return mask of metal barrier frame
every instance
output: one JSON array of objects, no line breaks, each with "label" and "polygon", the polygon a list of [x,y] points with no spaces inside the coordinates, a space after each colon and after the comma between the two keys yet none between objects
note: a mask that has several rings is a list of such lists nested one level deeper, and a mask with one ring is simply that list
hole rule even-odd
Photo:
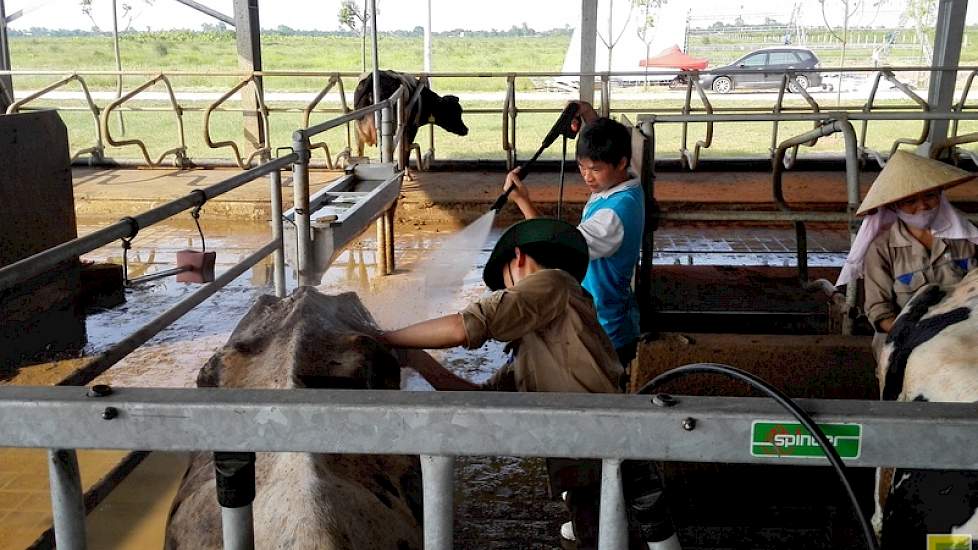
[{"label": "metal barrier frame", "polygon": [[82,155],[89,154],[96,160],[102,159],[104,154],[103,135],[99,117],[100,111],[99,107],[95,104],[84,78],[76,73],[67,76],[15,102],[11,95],[11,103],[7,109],[5,114],[13,114],[19,112],[24,105],[44,95],[73,81],[77,81],[81,87],[90,112],[92,113],[95,125],[96,144],[94,146],[77,150],[69,159],[73,162]]},{"label": "metal barrier frame", "polygon": [[[172,154],[175,158],[175,166],[183,166],[186,162],[186,147],[184,127],[182,117],[183,112],[177,101],[171,84],[167,76],[161,73],[124,95],[109,104],[102,113],[100,121],[101,133],[108,145],[118,147],[129,145],[137,145],[147,165],[152,167],[159,166],[166,157]],[[146,89],[158,82],[162,82],[168,94],[172,109],[176,116],[179,145],[163,152],[155,162],[150,157],[144,142],[139,139],[116,140],[112,137],[109,124],[109,117],[111,112],[116,110],[118,106],[128,101]]]},{"label": "metal barrier frame", "polygon": [[[0,446],[49,448],[53,503],[58,548],[84,548],[84,518],[74,449],[130,449],[134,450],[350,453],[421,455],[425,504],[424,536],[426,549],[449,549],[452,543],[453,467],[455,456],[539,456],[601,459],[603,463],[599,549],[622,549],[626,524],[619,469],[623,459],[825,466],[825,460],[782,455],[755,456],[751,451],[753,421],[794,421],[769,399],[682,396],[670,407],[657,406],[645,395],[315,390],[161,389],[120,388],[104,396],[87,395],[80,388],[0,387]],[[978,421],[971,404],[837,400],[797,400],[818,421],[862,424],[861,450],[857,458],[846,460],[849,466],[888,466],[935,469],[978,469],[970,443],[978,433]],[[235,522],[224,525],[225,540],[240,540],[250,524]]]},{"label": "metal barrier frame", "polygon": [[268,117],[268,111],[263,99],[263,93],[256,93],[255,95],[258,106],[257,112],[264,130],[265,141],[244,160],[241,155],[237,145],[233,140],[213,142],[210,133],[210,118],[213,111],[242,88],[250,83],[254,83],[256,90],[262,90],[259,77],[252,75],[242,80],[204,110],[204,138],[207,145],[212,148],[230,147],[234,154],[233,159],[242,170],[246,169],[252,162],[256,158],[270,153],[270,129]]},{"label": "metal barrier frame", "polygon": [[[653,234],[660,221],[751,221],[766,222],[779,221],[792,222],[796,230],[796,253],[800,281],[809,285],[807,265],[807,234],[804,222],[846,222],[852,243],[861,223],[855,216],[859,203],[859,171],[860,167],[859,146],[851,120],[925,120],[978,120],[978,113],[941,113],[933,112],[911,113],[868,113],[824,112],[769,115],[742,113],[663,115],[639,114],[637,127],[645,138],[641,178],[647,199],[653,206],[648,211],[639,269],[638,286],[640,298],[643,331],[650,328],[652,296],[651,291],[652,256],[654,252]],[[667,123],[712,122],[722,121],[732,122],[772,121],[812,121],[816,123],[816,129],[783,141],[776,149],[772,165],[772,201],[781,212],[715,211],[683,212],[664,212],[655,207],[654,187],[655,173],[655,124]],[[781,184],[786,150],[836,132],[842,132],[845,139],[847,213],[805,212],[793,211],[785,201]],[[850,283],[846,289],[842,328],[842,334],[852,334],[852,320],[848,314],[856,308],[856,285]],[[977,214],[967,216],[978,223]]]},{"label": "metal barrier frame", "polygon": [[[517,128],[516,119],[519,113],[558,113],[560,108],[522,108],[517,105],[516,78],[550,77],[599,78],[602,92],[600,103],[596,107],[601,114],[620,113],[644,113],[649,109],[632,107],[612,108],[612,83],[615,78],[626,76],[646,76],[645,71],[578,73],[548,72],[467,73],[457,72],[433,73],[418,73],[419,79],[469,77],[506,78],[506,89],[500,109],[470,109],[465,112],[473,115],[502,114],[502,151],[507,167],[512,168],[517,162]],[[926,108],[926,102],[892,75],[897,72],[920,71],[971,71],[968,84],[959,103],[959,110],[963,109],[970,86],[970,79],[978,67],[938,67],[902,66],[883,69],[876,67],[824,67],[818,72],[875,73],[873,95],[866,104],[834,106],[832,111],[874,113],[881,109],[873,105],[878,82],[882,78],[888,78],[917,105],[888,106],[886,112],[898,112]],[[216,72],[172,71],[167,76],[203,76],[220,77],[235,76],[240,78],[257,79],[267,77],[321,77],[339,79],[342,108],[317,109],[307,107],[299,112],[348,113],[349,109],[341,78],[355,78],[359,73],[344,72],[292,71]],[[809,106],[783,106],[783,90],[773,107],[754,107],[728,108],[713,106],[707,112],[716,114],[731,113],[764,112],[774,116],[780,113],[820,113],[817,104],[809,94],[800,92]],[[688,79],[687,98],[681,107],[662,108],[658,110],[661,114],[674,113],[689,114],[693,112],[690,89],[699,76],[717,73],[712,70],[699,71],[680,71],[680,76]],[[212,104],[207,109],[174,105],[169,108],[144,108],[131,110],[148,111],[165,110],[179,113],[195,111],[221,111],[253,113],[257,111],[240,108],[222,108]],[[137,75],[157,76],[161,74],[143,71],[83,71],[75,74],[104,76]],[[260,106],[257,113],[265,119],[272,113],[297,112],[295,108],[272,108],[265,105],[263,97],[259,97]],[[0,75],[64,75],[57,71],[0,71]],[[218,159],[198,159],[192,163],[203,166],[226,166],[229,162]],[[772,122],[772,142],[770,154],[773,156],[778,134],[776,119],[769,118],[762,121]],[[860,142],[861,152],[882,159],[881,154],[866,150],[866,132],[864,125]],[[107,158],[103,156],[92,161],[120,165],[130,164],[131,160]],[[951,139],[962,138],[957,144],[978,141],[978,135],[958,136],[954,127]],[[891,152],[901,144],[916,144],[921,141],[916,138],[898,138],[891,148]],[[788,85],[797,69],[785,69],[781,80]],[[429,133],[429,161],[434,153],[434,130]],[[751,69],[733,69],[722,72],[731,75],[752,73]],[[229,165],[239,167],[243,161],[238,154]],[[675,71],[649,71],[649,75],[664,74],[674,75]],[[787,157],[789,165],[794,162],[796,151]],[[271,138],[267,136],[265,147],[272,148]],[[153,165],[144,153],[144,164]],[[695,149],[692,154],[695,165],[698,160]],[[928,120],[923,118],[910,118],[906,120]],[[349,130],[346,145],[350,146]],[[80,110],[65,107],[65,111]],[[698,149],[709,147],[701,144]],[[226,142],[218,145],[227,146]]]},{"label": "metal barrier frame", "polygon": [[[402,86],[390,99],[306,129],[297,130],[294,135],[296,147],[292,153],[246,170],[211,186],[193,191],[182,197],[16,262],[0,269],[0,294],[64,262],[76,261],[79,256],[121,239],[131,239],[143,228],[154,225],[263,176],[269,175],[272,216],[272,240],[158,316],[98,355],[94,359],[59,382],[57,386],[77,386],[87,384],[144,344],[157,334],[269,255],[274,254],[273,278],[276,296],[282,298],[286,295],[281,182],[281,170],[292,164],[295,190],[295,218],[299,254],[297,267],[301,284],[309,284],[311,248],[308,169],[310,137],[370,113],[382,111],[382,136],[386,146],[384,151],[387,162],[391,160],[394,134],[393,105],[404,100],[405,91]],[[59,548],[85,548],[84,507],[75,449],[57,446],[48,452],[55,534]],[[377,256],[379,267],[387,275],[393,266],[393,239],[393,207],[378,217],[378,232],[383,231],[385,251]],[[158,76],[113,103],[117,106],[157,81],[163,81],[172,95],[172,90],[163,75]],[[234,519],[234,525],[250,526],[250,518],[237,513],[229,513],[225,516]],[[238,533],[229,540],[248,541],[247,534]],[[108,420],[114,418],[116,413],[104,410],[101,418]],[[130,141],[141,147],[148,161],[144,146],[137,140]],[[0,426],[0,438],[6,433],[7,426]],[[92,391],[88,396],[102,396],[100,392]],[[0,388],[2,394],[15,386]],[[103,122],[111,109],[103,112]],[[68,391],[83,393],[77,388]]]}]

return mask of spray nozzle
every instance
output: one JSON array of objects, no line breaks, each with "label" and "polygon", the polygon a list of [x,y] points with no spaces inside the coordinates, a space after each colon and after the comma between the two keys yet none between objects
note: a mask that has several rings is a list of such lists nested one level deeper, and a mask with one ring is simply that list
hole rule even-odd
[{"label": "spray nozzle", "polygon": [[[523,165],[519,169],[518,176],[522,181],[529,173],[529,169],[535,162],[543,151],[547,149],[560,136],[572,139],[577,136],[577,130],[574,129],[572,124],[579,114],[579,104],[575,102],[571,102],[566,105],[550,130],[543,140],[540,147],[530,159]],[[506,204],[509,195],[515,186],[511,186],[499,196],[489,209],[498,211]]]}]

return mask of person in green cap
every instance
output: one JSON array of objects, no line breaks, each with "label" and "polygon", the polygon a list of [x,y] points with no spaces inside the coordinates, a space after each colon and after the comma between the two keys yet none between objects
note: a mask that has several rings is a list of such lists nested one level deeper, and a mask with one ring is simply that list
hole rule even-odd
[{"label": "person in green cap", "polygon": [[[482,278],[492,292],[457,313],[424,321],[381,335],[380,340],[397,349],[401,364],[414,369],[438,391],[487,391],[620,393],[623,370],[611,341],[602,329],[591,297],[580,285],[588,269],[589,255],[587,242],[575,226],[550,218],[535,218],[512,225],[498,240],[484,269]],[[662,494],[662,486],[651,462],[627,461],[622,465],[631,549],[679,549]],[[601,462],[593,460],[547,459],[552,494],[563,496],[572,520],[561,529],[562,539],[576,541],[577,550],[596,549],[597,543]],[[422,350],[462,346],[477,350],[488,338],[508,343],[509,359],[486,383],[476,384],[454,374]]]},{"label": "person in green cap", "polygon": [[435,389],[460,391],[481,389],[502,391],[616,393],[623,371],[610,340],[601,329],[592,300],[579,284],[588,269],[588,251],[586,242],[575,226],[554,219],[539,218],[514,224],[498,240],[484,269],[483,278],[491,293],[467,306],[461,312],[421,322],[382,335],[383,341],[394,348],[437,349],[461,346],[475,350],[491,339],[511,343],[509,361],[484,384],[478,385],[456,376],[425,354],[401,354]]}]

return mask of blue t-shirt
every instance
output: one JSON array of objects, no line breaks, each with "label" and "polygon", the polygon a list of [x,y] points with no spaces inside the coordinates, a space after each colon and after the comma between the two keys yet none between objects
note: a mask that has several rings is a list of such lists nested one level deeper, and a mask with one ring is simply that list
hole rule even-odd
[{"label": "blue t-shirt", "polygon": [[639,258],[644,224],[644,194],[641,186],[630,186],[606,197],[594,198],[585,206],[581,222],[588,220],[601,209],[612,209],[623,225],[623,240],[618,249],[610,256],[591,260],[582,286],[592,295],[600,323],[616,348],[626,345],[636,340],[639,334],[639,317],[637,301],[631,288],[631,279]]}]

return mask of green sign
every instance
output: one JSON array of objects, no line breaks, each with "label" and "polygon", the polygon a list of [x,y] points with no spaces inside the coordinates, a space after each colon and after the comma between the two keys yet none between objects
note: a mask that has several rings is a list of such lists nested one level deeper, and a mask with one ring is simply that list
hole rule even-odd
[{"label": "green sign", "polygon": [[[825,455],[818,442],[804,426],[797,422],[759,421],[752,422],[751,439],[751,455],[757,457],[819,458]],[[843,459],[858,459],[861,451],[862,424],[827,423],[818,425]]]},{"label": "green sign", "polygon": [[972,546],[972,535],[940,534],[927,534],[927,550],[971,550]]}]

